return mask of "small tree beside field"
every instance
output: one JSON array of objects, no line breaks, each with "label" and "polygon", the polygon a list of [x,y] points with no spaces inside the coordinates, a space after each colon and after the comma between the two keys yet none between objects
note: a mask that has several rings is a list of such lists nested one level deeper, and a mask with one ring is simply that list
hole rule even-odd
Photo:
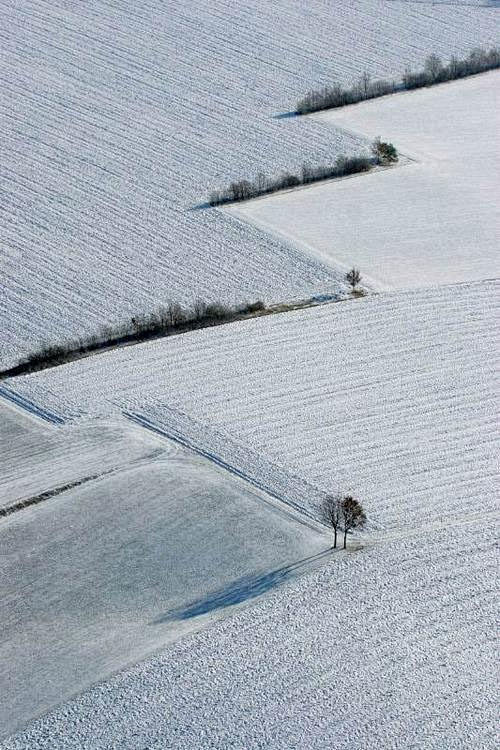
[{"label": "small tree beside field", "polygon": [[354,290],[361,280],[361,275],[359,270],[353,267],[346,275],[346,280]]},{"label": "small tree beside field", "polygon": [[333,547],[336,548],[337,544],[337,535],[340,527],[342,514],[341,511],[341,506],[342,498],[330,495],[327,495],[323,501],[322,510],[322,517],[326,524],[332,527],[334,534],[334,543]]},{"label": "small tree beside field", "polygon": [[344,534],[343,541],[343,548],[346,549],[347,535],[357,528],[362,528],[366,521],[366,516],[360,503],[351,496],[338,496],[326,495],[321,509],[323,521],[333,529],[334,533],[334,542],[333,547],[337,548],[337,541],[338,531],[342,530]]},{"label": "small tree beside field", "polygon": [[388,165],[396,163],[398,160],[398,151],[392,143],[384,142],[383,143],[379,137],[373,141],[371,149],[374,157],[379,165]]},{"label": "small tree beside field", "polygon": [[366,520],[366,516],[360,503],[351,496],[347,496],[342,499],[341,506],[341,521],[344,534],[343,548],[346,549],[346,544],[347,534],[357,528],[362,528],[365,524]]}]

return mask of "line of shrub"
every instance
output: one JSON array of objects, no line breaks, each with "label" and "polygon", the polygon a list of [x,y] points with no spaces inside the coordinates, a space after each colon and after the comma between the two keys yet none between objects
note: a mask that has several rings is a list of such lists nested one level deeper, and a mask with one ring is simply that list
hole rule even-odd
[{"label": "line of shrub", "polygon": [[214,326],[244,318],[267,310],[265,304],[261,300],[235,307],[231,307],[218,303],[206,303],[199,300],[190,308],[185,308],[173,301],[151,313],[132,317],[128,322],[119,326],[102,328],[100,333],[75,340],[71,340],[58,345],[42,344],[39,349],[28,355],[16,365],[0,372],[0,378],[17,376],[59,365],[81,358],[97,351],[125,344],[142,342],[154,338],[172,335],[206,327]]},{"label": "line of shrub", "polygon": [[326,109],[342,107],[347,105],[401,91],[425,87],[473,75],[500,67],[500,48],[493,48],[486,50],[479,48],[474,48],[464,60],[453,56],[448,63],[443,63],[437,55],[433,54],[427,58],[421,71],[413,72],[408,69],[403,76],[401,81],[372,80],[368,73],[364,73],[355,85],[347,89],[336,83],[318,90],[313,90],[309,92],[296,103],[296,114],[303,114]]},{"label": "line of shrub", "polygon": [[92,480],[97,479],[104,474],[97,474],[74,481],[32,497],[19,501],[11,505],[0,508],[0,518],[10,515],[13,513],[44,501]]},{"label": "line of shrub", "polygon": [[373,158],[366,156],[349,157],[339,156],[333,165],[316,167],[303,165],[299,174],[285,172],[274,178],[268,178],[262,174],[258,176],[255,182],[244,180],[233,182],[226,189],[213,191],[209,196],[208,203],[213,206],[242,201],[278,191],[327,179],[341,177],[356,173],[368,171],[380,162],[375,155]]}]

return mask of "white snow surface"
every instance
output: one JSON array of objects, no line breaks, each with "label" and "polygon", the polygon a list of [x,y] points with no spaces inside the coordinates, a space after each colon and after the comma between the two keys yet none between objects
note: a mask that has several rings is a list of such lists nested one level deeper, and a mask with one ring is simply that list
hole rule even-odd
[{"label": "white snow surface", "polygon": [[336,0],[296,0],[202,1],[106,0],[72,3],[62,0],[4,0],[0,8],[2,61],[0,111],[2,131],[0,225],[1,238],[0,363],[9,365],[41,339],[53,341],[94,331],[103,324],[116,323],[173,298],[186,303],[198,297],[234,302],[262,297],[271,302],[339,289],[342,273],[219,210],[192,210],[205,200],[210,189],[226,185],[231,179],[295,168],[304,161],[316,164],[332,161],[339,152],[353,152],[364,146],[364,141],[312,118],[281,118],[307,89],[338,79],[348,84],[365,70],[376,76],[399,76],[407,65],[418,67],[428,53],[464,55],[474,46],[498,42],[496,9],[474,3],[454,5],[357,0],[347,3]]},{"label": "white snow surface", "polygon": [[158,440],[120,419],[110,423],[102,420],[73,425],[56,427],[47,424],[2,401],[0,405],[0,507],[10,506],[75,482],[84,482],[156,455],[159,451],[167,455],[168,443],[158,448]]},{"label": "white snow surface", "polygon": [[156,657],[118,675],[39,720],[16,737],[0,743],[1,750],[187,750],[260,750],[361,750],[495,750],[498,746],[494,640],[498,581],[498,560],[491,518],[473,519],[464,513],[457,526],[439,529],[424,526],[411,537],[389,540],[346,555],[338,553],[330,563],[268,595],[264,601],[204,631],[176,642]]},{"label": "white snow surface", "polygon": [[[307,89],[338,80],[349,84],[365,70],[376,76],[396,77],[430,53],[463,55],[474,46],[499,42],[496,3],[296,0],[234,2],[7,0],[0,5],[2,146],[0,363],[9,365],[41,339],[56,340],[93,331],[173,298],[277,301],[339,290],[346,265],[357,262],[375,287],[422,285],[462,280],[468,283],[394,292],[221,326],[113,351],[7,382],[8,395],[55,424],[40,426],[11,406],[0,407],[0,439],[10,468],[0,488],[4,505],[83,478],[90,481],[0,520],[1,572],[0,737],[49,710],[13,738],[0,740],[0,750],[162,750],[167,749],[376,750],[492,750],[498,746],[494,649],[496,601],[498,286],[484,270],[492,261],[493,214],[488,192],[492,119],[482,91],[497,74],[309,118],[283,117]],[[345,201],[308,204],[325,237],[281,238],[275,225],[254,226],[225,210],[196,208],[211,190],[239,177],[332,161],[338,153],[359,151],[379,133],[417,160],[410,165],[297,192],[292,216],[313,230],[301,208],[316,195],[345,195]],[[324,491],[350,491],[362,499],[371,523],[346,552],[337,551],[321,569],[295,579],[326,546],[313,521]],[[446,122],[468,107],[462,128],[479,141],[468,153],[482,203],[473,203],[484,225],[472,246],[462,171],[452,194],[450,176],[462,136]],[[424,258],[411,267],[412,176],[420,180],[414,203],[427,211],[419,229]],[[329,240],[340,205],[356,231],[356,256]],[[374,184],[390,194],[395,179],[408,223],[384,203],[374,217]],[[163,652],[72,699],[69,697],[173,641]],[[421,108],[432,127],[416,146],[412,107]],[[459,252],[444,245],[441,207],[467,231],[446,227]],[[439,183],[448,193],[445,207],[424,203]],[[352,189],[367,198],[358,217],[352,203]],[[487,154],[484,182],[478,183],[478,158]],[[386,246],[379,240],[389,219],[395,224]],[[381,271],[384,258],[395,266],[392,280]],[[367,248],[370,220],[379,244]],[[437,118],[444,141],[436,152]],[[267,199],[252,204],[252,211],[272,205]],[[433,255],[430,234],[440,242]]]},{"label": "white snow surface", "polygon": [[365,282],[378,289],[421,287],[499,277],[500,213],[497,197],[500,166],[500,71],[493,72],[426,89],[394,95],[317,115],[318,121],[366,136],[372,140],[378,136],[395,144],[401,156],[401,166],[321,184],[245,203],[230,209],[231,214],[247,220],[276,235],[324,262],[347,269],[356,266],[360,268]]},{"label": "white snow surface", "polygon": [[[38,435],[56,485],[69,478],[63,463],[78,465],[72,452],[83,434],[94,437],[94,455],[101,458],[102,476],[0,519],[0,733],[2,737],[26,725],[28,721],[120,669],[144,658],[186,632],[205,626],[305,569],[319,564],[332,543],[319,524],[312,525],[213,464],[154,434],[124,421],[121,432],[128,434],[129,450],[118,432],[113,447],[105,424],[101,426],[104,439],[99,442],[96,423],[93,433],[74,425],[47,426],[44,436],[23,414],[0,406],[1,439],[9,442],[9,461],[21,477],[28,478],[40,490],[47,490],[48,470],[40,466],[40,448],[30,449],[24,434]],[[121,452],[123,467],[106,473],[106,455]]]},{"label": "white snow surface", "polygon": [[448,516],[460,516],[479,493],[486,509],[494,508],[497,483],[498,282],[480,282],[424,290],[388,293],[240,322],[117,350],[9,381],[10,389],[68,418],[84,414],[107,416],[124,411],[139,415],[143,420],[238,469],[244,476],[313,516],[321,491],[349,491],[362,498],[373,524],[391,528],[409,527]]}]

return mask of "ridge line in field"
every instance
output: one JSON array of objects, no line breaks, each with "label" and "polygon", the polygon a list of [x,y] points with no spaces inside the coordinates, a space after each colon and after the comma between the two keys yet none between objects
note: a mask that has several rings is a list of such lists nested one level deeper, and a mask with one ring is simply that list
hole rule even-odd
[{"label": "ridge line in field", "polygon": [[[123,411],[125,417],[143,427],[167,438],[209,461],[225,471],[241,479],[246,483],[272,499],[266,502],[306,526],[317,532],[324,533],[326,527],[311,513],[304,509],[297,506],[291,501],[285,499],[275,491],[268,488],[265,484],[251,478],[248,473],[213,453],[193,443],[190,439],[152,422],[146,417],[138,413]],[[278,500],[279,506],[275,505]]]}]

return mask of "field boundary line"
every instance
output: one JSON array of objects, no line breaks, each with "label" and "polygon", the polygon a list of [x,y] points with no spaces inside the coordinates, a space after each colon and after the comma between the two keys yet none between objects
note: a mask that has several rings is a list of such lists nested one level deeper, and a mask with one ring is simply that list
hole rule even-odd
[{"label": "field boundary line", "polygon": [[275,509],[277,500],[279,509],[288,515],[317,532],[324,533],[326,528],[314,515],[291,500],[287,500],[280,494],[271,488],[264,482],[260,482],[243,469],[236,466],[215,453],[205,449],[186,436],[181,434],[177,431],[156,423],[146,416],[136,412],[123,411],[124,416],[128,419],[145,428],[165,437],[207,460],[242,480],[257,490],[272,498],[273,502],[268,501]]},{"label": "field boundary line", "polygon": [[32,401],[3,386],[0,386],[0,398],[3,398],[12,405],[16,406],[32,415],[52,424],[64,424],[66,420],[57,414],[37,405]]}]

